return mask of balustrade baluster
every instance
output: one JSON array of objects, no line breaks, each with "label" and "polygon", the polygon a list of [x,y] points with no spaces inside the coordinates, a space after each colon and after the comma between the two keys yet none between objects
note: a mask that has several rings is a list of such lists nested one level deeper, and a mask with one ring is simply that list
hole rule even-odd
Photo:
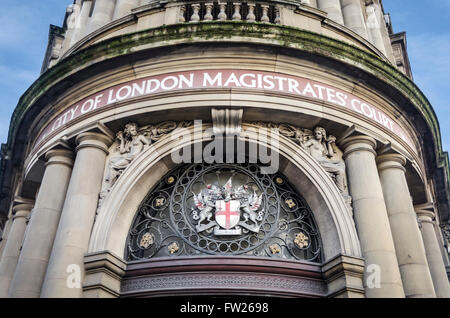
[{"label": "balustrade baluster", "polygon": [[227,19],[226,8],[226,3],[223,3],[219,2],[219,5],[220,11],[218,15],[218,20],[221,21],[225,21]]},{"label": "balustrade baluster", "polygon": [[280,24],[281,22],[280,12],[280,8],[279,6],[275,6],[275,16],[274,23],[276,24]]},{"label": "balustrade baluster", "polygon": [[232,16],[232,20],[234,21],[241,20],[240,7],[241,9],[241,3],[233,3],[234,8],[234,12]]},{"label": "balustrade baluster", "polygon": [[200,19],[199,12],[200,8],[200,4],[192,4],[191,6],[193,10],[192,17],[191,15],[190,21],[193,22],[198,22]]},{"label": "balustrade baluster", "polygon": [[205,15],[204,16],[204,21],[212,21],[213,19],[212,11],[213,5],[212,1],[211,3],[205,3],[206,11]]},{"label": "balustrade baluster", "polygon": [[269,6],[267,5],[261,5],[262,11],[262,13],[261,22],[266,23],[268,23],[270,21],[268,15]]},{"label": "balustrade baluster", "polygon": [[185,22],[185,17],[184,17],[186,10],[186,9],[185,5],[181,5],[183,6],[180,6],[179,17],[178,22],[182,23]]},{"label": "balustrade baluster", "polygon": [[253,3],[248,3],[248,13],[246,17],[246,20],[249,22],[255,22],[256,18],[255,13],[254,15],[255,4]]}]

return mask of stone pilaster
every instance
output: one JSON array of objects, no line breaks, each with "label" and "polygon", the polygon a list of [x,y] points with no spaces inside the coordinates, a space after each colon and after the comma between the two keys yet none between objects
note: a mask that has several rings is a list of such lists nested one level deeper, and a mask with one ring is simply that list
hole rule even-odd
[{"label": "stone pilaster", "polygon": [[32,208],[32,204],[19,204],[13,207],[13,220],[8,237],[0,263],[0,298],[8,297],[8,291],[16,268],[20,253],[20,251],[27,225],[27,219]]},{"label": "stone pilaster", "polygon": [[8,235],[12,224],[12,217],[9,217],[3,229],[2,235],[1,238],[2,238],[0,244],[0,260],[4,250],[6,244]]},{"label": "stone pilaster", "polygon": [[116,0],[96,0],[94,4],[92,15],[90,19],[89,26],[89,32],[92,32],[112,21],[115,8],[115,4]]},{"label": "stone pilaster", "polygon": [[340,0],[317,0],[318,8],[328,13],[328,18],[338,23],[343,24],[344,24],[343,16],[341,6]]},{"label": "stone pilaster", "polygon": [[386,55],[386,50],[381,29],[383,26],[380,25],[378,18],[378,14],[376,5],[372,3],[366,7],[366,13],[367,19],[366,23],[369,40],[373,45],[377,47],[382,53]]},{"label": "stone pilaster", "polygon": [[341,0],[342,10],[344,22],[345,26],[346,26],[358,34],[368,40],[368,35],[364,19],[360,0]]},{"label": "stone pilaster", "polygon": [[49,263],[41,293],[41,297],[64,297],[77,298],[82,296],[81,283],[84,277],[84,256],[88,249],[89,240],[95,217],[96,210],[103,177],[105,162],[109,147],[113,139],[103,134],[93,132],[81,133],[76,139],[77,152],[72,174],[68,188],[67,193]]},{"label": "stone pilaster", "polygon": [[436,297],[422,239],[408,186],[406,181],[405,170],[406,159],[402,156],[398,154],[384,154],[377,157],[378,169],[388,214],[396,252],[403,284],[405,296],[409,298],[416,297],[421,297],[425,298]]},{"label": "stone pilaster", "polygon": [[64,202],[72,170],[74,153],[72,151],[64,149],[55,149],[47,152],[45,156],[47,161],[45,170],[27,233],[27,237],[24,241],[22,252],[20,256],[14,277],[9,293],[10,297],[31,298],[35,298],[39,297],[41,289],[60,218],[61,212]]},{"label": "stone pilaster", "polygon": [[416,211],[421,225],[420,229],[421,231],[426,254],[435,290],[436,296],[440,298],[450,298],[450,286],[441,252],[436,235],[434,217],[435,217],[434,212],[427,209],[419,208],[416,207]]},{"label": "stone pilaster", "polygon": [[118,19],[126,15],[131,13],[131,9],[135,8],[139,4],[134,0],[117,0],[117,1],[113,17],[113,20]]},{"label": "stone pilaster", "polygon": [[375,150],[376,142],[373,138],[365,136],[354,136],[346,138],[340,142],[343,149],[347,172],[349,189],[353,200],[354,219],[359,236],[366,269],[364,280],[364,285],[367,297],[386,297],[390,298],[399,297],[404,297],[404,293],[393,240],[381,185],[375,160],[376,154]]},{"label": "stone pilaster", "polygon": [[70,47],[83,38],[88,32],[89,31],[87,25],[88,27],[89,16],[93,2],[92,0],[84,0],[81,7],[80,16],[77,22],[77,25],[73,33],[72,38],[70,43]]}]

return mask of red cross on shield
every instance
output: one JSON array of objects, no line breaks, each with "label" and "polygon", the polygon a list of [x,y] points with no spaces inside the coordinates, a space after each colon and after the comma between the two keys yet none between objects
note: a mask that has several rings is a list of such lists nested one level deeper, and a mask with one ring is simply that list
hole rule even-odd
[{"label": "red cross on shield", "polygon": [[215,218],[217,223],[223,228],[228,230],[232,228],[238,224],[240,220],[240,202],[236,200],[233,200],[225,202],[224,200],[219,200],[215,202],[216,206]]}]

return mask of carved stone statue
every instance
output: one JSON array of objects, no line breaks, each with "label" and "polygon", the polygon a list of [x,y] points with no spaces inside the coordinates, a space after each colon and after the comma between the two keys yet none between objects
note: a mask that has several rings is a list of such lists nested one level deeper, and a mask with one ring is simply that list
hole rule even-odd
[{"label": "carved stone statue", "polygon": [[116,141],[110,150],[111,154],[108,164],[108,169],[106,173],[105,183],[103,187],[103,192],[109,190],[114,184],[122,173],[140,153],[142,153],[148,146],[157,141],[165,135],[173,131],[178,128],[183,128],[188,127],[193,123],[185,121],[177,123],[171,121],[168,121],[153,125],[144,126],[139,128],[136,123],[128,123],[125,127],[123,131],[119,131],[116,135]]},{"label": "carved stone statue", "polygon": [[277,124],[269,122],[252,122],[251,124],[272,129],[278,129],[279,133],[295,142],[306,151],[330,174],[351,211],[351,198],[349,195],[346,180],[346,170],[344,161],[336,152],[333,146],[337,139],[331,135],[327,136],[326,131],[323,127],[317,126],[312,130],[296,127],[289,124]]},{"label": "carved stone statue", "polygon": [[341,160],[335,160],[329,159],[334,156],[334,150],[332,144],[336,142],[336,138],[331,135],[327,137],[325,129],[322,127],[318,126],[314,128],[314,137],[300,144],[304,149],[308,151],[311,156],[318,161],[321,166],[330,174],[332,175],[339,190],[342,194],[346,191],[345,176],[345,163]]},{"label": "carved stone statue", "polygon": [[119,155],[111,157],[109,164],[109,171],[105,180],[112,186],[124,169],[133,161],[135,157],[143,151],[146,146],[150,145],[151,142],[142,134],[139,134],[137,125],[134,123],[128,123],[125,127],[124,131],[119,131],[116,136],[120,143],[119,148]]}]

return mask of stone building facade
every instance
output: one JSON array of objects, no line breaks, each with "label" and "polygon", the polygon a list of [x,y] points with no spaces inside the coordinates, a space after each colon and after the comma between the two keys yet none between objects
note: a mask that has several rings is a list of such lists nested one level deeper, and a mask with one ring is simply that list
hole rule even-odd
[{"label": "stone building facade", "polygon": [[177,295],[261,295],[307,297],[449,297],[449,166],[447,153],[443,151],[438,121],[428,100],[412,80],[404,33],[395,34],[380,0],[306,0],[236,1],[76,0],[67,9],[63,27],[52,26],[41,75],[22,96],[12,118],[7,144],[2,145],[0,210],[2,230],[0,273],[0,297],[136,297]]}]

